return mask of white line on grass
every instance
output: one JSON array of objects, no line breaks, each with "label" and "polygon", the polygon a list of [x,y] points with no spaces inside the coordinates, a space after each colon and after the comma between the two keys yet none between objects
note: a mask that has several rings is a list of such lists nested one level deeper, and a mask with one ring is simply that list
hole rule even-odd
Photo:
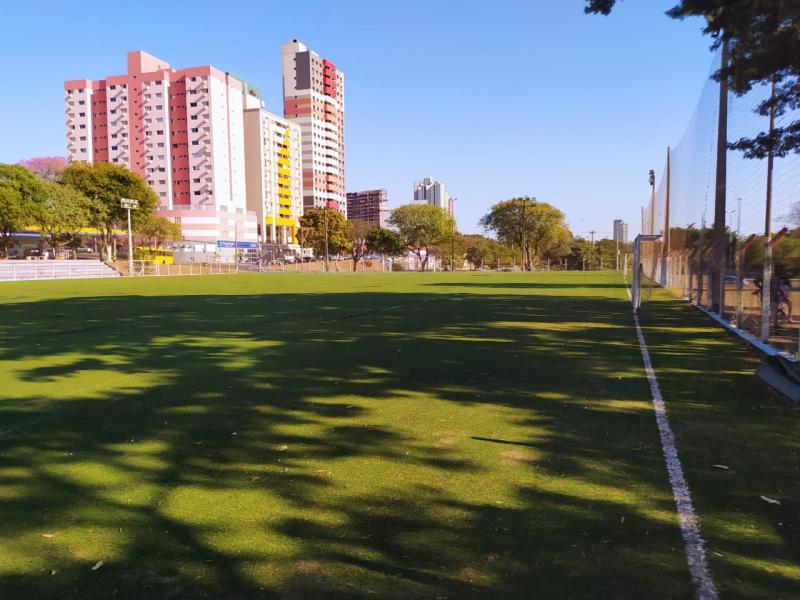
[{"label": "white line on grass", "polygon": [[686,545],[686,555],[690,573],[696,587],[696,599],[701,600],[717,600],[718,593],[707,564],[705,552],[705,542],[701,535],[699,523],[694,510],[690,492],[678,454],[673,432],[669,424],[665,405],[657,379],[651,363],[650,356],[636,312],[633,316],[647,378],[649,383],[664,456],[676,505],[681,533]]}]

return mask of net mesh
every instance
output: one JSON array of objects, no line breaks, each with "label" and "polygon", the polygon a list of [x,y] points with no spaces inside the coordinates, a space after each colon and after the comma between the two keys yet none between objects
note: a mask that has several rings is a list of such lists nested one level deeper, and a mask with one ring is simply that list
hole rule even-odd
[{"label": "net mesh", "polygon": [[[642,212],[642,234],[663,234],[660,242],[642,244],[641,262],[644,275],[697,305],[715,311],[735,325],[789,353],[796,353],[800,334],[794,320],[795,307],[800,306],[800,156],[796,154],[775,158],[770,218],[767,224],[767,160],[746,159],[739,151],[727,150],[725,237],[719,241],[714,235],[718,127],[719,121],[719,83],[708,78],[680,141],[671,149]],[[753,111],[758,104],[769,97],[770,89],[761,85],[742,97],[729,96],[727,104],[727,140],[731,142],[768,130],[769,119]],[[777,126],[796,120],[799,114],[794,110],[776,118]],[[720,57],[718,53],[713,59],[709,75],[719,67]],[[643,286],[642,300],[648,300],[648,289]]]}]

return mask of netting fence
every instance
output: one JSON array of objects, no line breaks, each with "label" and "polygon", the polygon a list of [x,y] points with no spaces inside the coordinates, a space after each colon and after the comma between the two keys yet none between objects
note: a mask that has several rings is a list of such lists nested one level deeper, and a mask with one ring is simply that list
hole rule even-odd
[{"label": "netting fence", "polygon": [[[768,160],[746,159],[741,152],[728,149],[718,153],[719,133],[727,131],[724,141],[731,142],[769,130],[769,118],[755,113],[756,106],[770,95],[769,87],[759,87],[742,97],[720,95],[720,84],[709,77],[683,136],[677,144],[665,153],[665,164],[642,211],[641,233],[661,235],[660,241],[642,245],[641,265],[645,276],[753,336],[788,354],[797,354],[800,341],[800,300],[800,156],[792,154],[774,159],[771,199],[768,203]],[[795,112],[776,117],[776,126],[798,118]],[[723,210],[725,227],[714,232],[717,211]],[[708,74],[718,69],[720,58],[718,53]],[[719,178],[722,188],[718,191],[718,170],[721,166],[726,176]]]}]

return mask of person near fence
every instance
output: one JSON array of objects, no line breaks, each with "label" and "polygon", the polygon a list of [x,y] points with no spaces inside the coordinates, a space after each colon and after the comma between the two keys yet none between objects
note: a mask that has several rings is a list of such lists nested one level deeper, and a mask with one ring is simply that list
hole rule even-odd
[{"label": "person near fence", "polygon": [[794,319],[792,315],[791,288],[791,284],[789,278],[784,275],[780,277],[780,283],[778,288],[780,301],[786,305],[786,311],[787,321],[790,323],[794,323]]}]

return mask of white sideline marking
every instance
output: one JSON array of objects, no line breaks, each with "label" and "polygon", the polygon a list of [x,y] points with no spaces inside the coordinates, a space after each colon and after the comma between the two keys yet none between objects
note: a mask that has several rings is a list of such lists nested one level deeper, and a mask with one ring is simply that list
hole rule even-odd
[{"label": "white sideline marking", "polygon": [[685,543],[685,549],[689,570],[696,587],[695,597],[699,600],[718,600],[718,593],[707,564],[705,552],[705,542],[701,535],[699,523],[693,508],[690,491],[684,475],[675,442],[674,435],[670,427],[663,398],[652,365],[648,349],[637,316],[635,312],[633,316],[647,378],[649,383],[665,461],[676,505],[681,533]]}]

